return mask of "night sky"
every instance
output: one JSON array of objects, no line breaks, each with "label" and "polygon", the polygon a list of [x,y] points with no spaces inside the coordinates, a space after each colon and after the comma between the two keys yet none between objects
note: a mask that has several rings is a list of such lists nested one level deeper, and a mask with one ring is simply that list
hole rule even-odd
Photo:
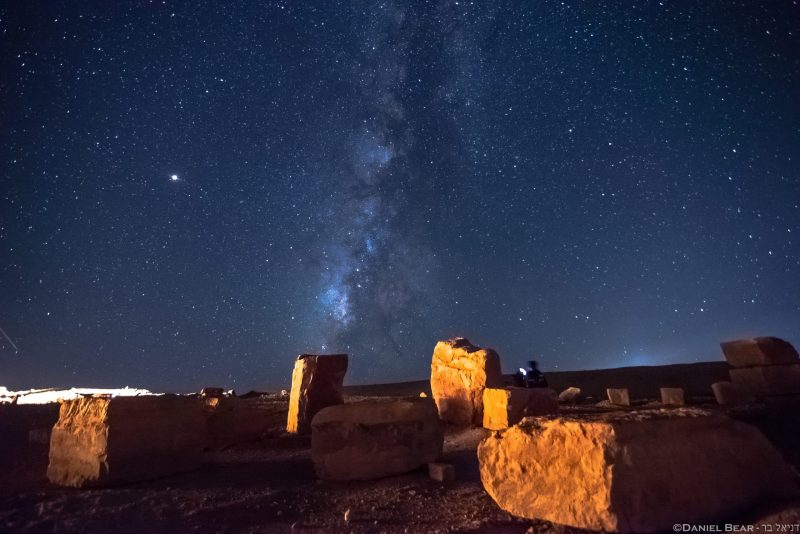
[{"label": "night sky", "polygon": [[240,390],[286,387],[295,356],[303,352],[349,352],[348,383],[425,379],[436,340],[459,335],[499,351],[506,371],[535,356],[545,371],[720,360],[719,341],[748,335],[775,335],[800,345],[800,5],[792,1],[514,2],[281,2],[6,1],[0,7],[0,325],[11,340],[0,340],[0,385],[16,388],[52,386],[137,386],[181,392],[215,384]]}]

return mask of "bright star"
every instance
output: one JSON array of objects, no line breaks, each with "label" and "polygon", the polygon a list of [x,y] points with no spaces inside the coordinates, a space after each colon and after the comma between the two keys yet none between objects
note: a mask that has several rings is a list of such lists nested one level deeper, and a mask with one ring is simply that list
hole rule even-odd
[{"label": "bright star", "polygon": [[179,180],[179,176],[175,174],[172,174],[170,177],[171,181],[177,181]]}]

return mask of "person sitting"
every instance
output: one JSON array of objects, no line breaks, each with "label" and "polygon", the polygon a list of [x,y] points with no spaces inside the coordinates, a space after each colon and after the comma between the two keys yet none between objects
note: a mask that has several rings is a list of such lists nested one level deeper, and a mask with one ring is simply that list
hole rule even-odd
[{"label": "person sitting", "polygon": [[528,362],[528,368],[519,368],[519,371],[514,376],[516,385],[519,387],[534,388],[545,388],[548,386],[546,378],[542,372],[538,368],[538,362],[532,360]]}]

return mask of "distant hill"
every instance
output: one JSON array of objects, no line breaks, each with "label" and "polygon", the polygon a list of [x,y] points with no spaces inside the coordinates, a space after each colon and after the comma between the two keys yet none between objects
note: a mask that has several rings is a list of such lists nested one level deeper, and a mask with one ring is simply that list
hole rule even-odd
[{"label": "distant hill", "polygon": [[[629,389],[632,398],[660,398],[659,387],[683,387],[689,396],[700,397],[712,397],[710,386],[715,381],[729,380],[727,361],[655,366],[642,366],[580,371],[547,372],[546,376],[550,387],[558,391],[574,386],[581,388],[584,394],[605,399],[605,389],[611,387],[624,387]],[[349,385],[344,388],[346,395],[396,396],[417,395],[421,392],[431,393],[428,379],[400,383],[365,385]],[[511,384],[511,375],[506,375],[507,382]]]}]

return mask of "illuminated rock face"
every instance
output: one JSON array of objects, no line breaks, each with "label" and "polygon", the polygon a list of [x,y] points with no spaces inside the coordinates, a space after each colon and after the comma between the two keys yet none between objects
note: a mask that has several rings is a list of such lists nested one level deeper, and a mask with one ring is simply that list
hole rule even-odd
[{"label": "illuminated rock face", "polygon": [[635,412],[617,412],[586,418],[530,418],[507,430],[495,433],[483,440],[478,449],[481,477],[485,489],[501,508],[517,516],[594,530],[643,532],[670,529],[674,523],[708,523],[729,518],[757,503],[795,495],[797,490],[790,476],[790,469],[770,443],[754,426],[699,410],[683,408]]},{"label": "illuminated rock face", "polygon": [[720,343],[727,362],[734,367],[747,367],[769,365],[794,364],[800,364],[800,359],[796,350],[791,344],[781,339],[773,337],[761,337],[750,339],[746,339]]},{"label": "illuminated rock face", "polygon": [[485,388],[483,395],[483,426],[488,429],[495,430],[504,429],[517,423],[525,416],[553,415],[559,413],[558,397],[554,390],[543,388],[514,388]]},{"label": "illuminated rock face", "polygon": [[61,404],[59,418],[51,433],[47,478],[54,484],[76,487],[104,486],[155,478],[197,468],[200,464],[205,438],[205,423],[200,403],[195,397],[164,396],[119,397],[114,398],[102,397],[84,398],[66,401]]},{"label": "illuminated rock face", "polygon": [[438,342],[433,353],[431,369],[431,389],[441,420],[453,423],[483,425],[483,392],[486,387],[500,388],[503,384],[499,357],[494,350],[475,347],[465,337]]},{"label": "illuminated rock face", "polygon": [[304,434],[310,432],[310,425],[314,416],[323,408],[343,403],[342,389],[343,381],[348,365],[348,358],[347,354],[327,355],[312,355],[304,354],[297,357],[293,371],[287,423],[287,432]]},{"label": "illuminated rock face", "polygon": [[315,470],[319,478],[333,480],[373,479],[411,471],[436,460],[441,456],[443,447],[443,430],[434,404],[430,399],[411,398],[394,401],[366,401],[343,404],[322,409],[314,418],[312,423],[311,452]]}]

